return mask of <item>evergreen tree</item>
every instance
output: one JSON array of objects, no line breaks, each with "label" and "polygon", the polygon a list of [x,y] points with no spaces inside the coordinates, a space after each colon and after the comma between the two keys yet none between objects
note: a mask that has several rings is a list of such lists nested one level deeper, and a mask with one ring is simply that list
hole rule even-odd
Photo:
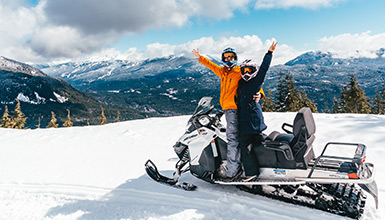
[{"label": "evergreen tree", "polygon": [[101,105],[101,110],[100,121],[100,125],[104,125],[106,122],[106,116],[104,114],[104,110],[102,106]]},{"label": "evergreen tree", "polygon": [[385,84],[382,85],[382,90],[380,91],[376,90],[376,95],[374,101],[374,103],[372,109],[372,113],[375,114],[385,114]]},{"label": "evergreen tree", "polygon": [[51,120],[48,125],[47,128],[58,128],[58,124],[56,124],[57,120],[53,111],[51,111]]},{"label": "evergreen tree", "polygon": [[278,83],[277,88],[278,93],[276,99],[275,106],[276,111],[280,112],[284,112],[287,111],[288,104],[287,100],[289,95],[289,91],[287,83],[282,72],[280,72],[279,75],[279,79]]},{"label": "evergreen tree", "polygon": [[328,103],[326,100],[324,104],[324,108],[323,112],[326,113],[331,113],[331,112],[328,107]]},{"label": "evergreen tree", "polygon": [[27,117],[26,118],[24,114],[21,110],[20,101],[17,99],[15,99],[17,103],[15,107],[15,109],[13,113],[12,120],[12,128],[21,129],[23,129],[24,128]]},{"label": "evergreen tree", "polygon": [[67,115],[67,119],[64,123],[63,126],[66,127],[72,127],[73,126],[73,122],[71,122],[70,114],[70,110],[68,109],[66,109],[68,113]]},{"label": "evergreen tree", "polygon": [[262,105],[262,108],[263,112],[274,112],[275,110],[275,106],[272,93],[270,89],[268,89],[268,94],[264,97]]},{"label": "evergreen tree", "polygon": [[41,126],[41,119],[39,115],[38,120],[38,125],[37,123],[36,128],[40,128]]},{"label": "evergreen tree", "polygon": [[287,73],[284,79],[281,72],[279,78],[278,91],[276,105],[276,110],[280,112],[286,112],[288,111],[292,112],[296,112],[303,107],[309,107],[314,112],[318,112],[316,105],[313,101],[308,98],[306,93],[297,89],[293,80],[293,76]]},{"label": "evergreen tree", "polygon": [[299,100],[298,98],[299,104],[298,109],[294,111],[298,111],[303,107],[308,107],[312,110],[311,111],[315,113],[318,112],[317,104],[315,103],[307,97],[307,94],[303,91],[295,90],[297,91],[296,94],[299,94]]},{"label": "evergreen tree", "polygon": [[11,125],[11,118],[9,117],[8,108],[9,107],[5,106],[5,110],[3,115],[2,118],[1,122],[0,127],[7,128],[9,128]]},{"label": "evergreen tree", "polygon": [[367,114],[371,113],[370,104],[368,98],[365,94],[365,93],[357,82],[353,74],[352,75],[348,84],[349,85],[345,85],[341,93],[341,101],[342,112],[347,113],[360,113]]},{"label": "evergreen tree", "polygon": [[341,107],[342,105],[340,100],[335,96],[334,96],[333,100],[332,113],[342,113],[342,107]]},{"label": "evergreen tree", "polygon": [[120,122],[120,118],[119,120],[120,115],[120,111],[117,111],[117,116],[115,120],[115,122]]}]

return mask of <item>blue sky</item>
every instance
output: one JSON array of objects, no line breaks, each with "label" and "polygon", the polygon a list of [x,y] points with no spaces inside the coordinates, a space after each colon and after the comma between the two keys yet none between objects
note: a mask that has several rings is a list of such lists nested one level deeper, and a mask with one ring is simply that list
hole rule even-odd
[{"label": "blue sky", "polygon": [[[279,42],[276,63],[283,63],[306,51],[317,50],[333,52],[337,56],[373,56],[374,51],[385,46],[385,25],[384,0],[231,0],[137,0],[65,0],[0,0],[0,55],[26,62],[45,62],[67,60],[90,59],[94,57],[105,58],[142,59],[165,55],[189,54],[193,48],[198,47],[205,54],[215,56],[225,47],[232,46],[243,56],[261,56],[274,39]],[[17,18],[25,22],[16,22]]]}]

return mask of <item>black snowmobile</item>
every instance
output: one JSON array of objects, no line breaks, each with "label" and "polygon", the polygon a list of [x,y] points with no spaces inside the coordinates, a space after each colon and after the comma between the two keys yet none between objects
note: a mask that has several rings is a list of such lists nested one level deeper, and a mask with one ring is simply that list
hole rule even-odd
[{"label": "black snowmobile", "polygon": [[[316,157],[313,150],[314,135],[316,128],[310,108],[302,108],[297,114],[292,125],[285,123],[281,127],[286,133],[273,132],[265,136],[261,146],[253,148],[257,156],[260,173],[257,180],[250,182],[237,181],[233,182],[223,182],[219,180],[226,174],[226,154],[227,150],[226,129],[220,122],[223,112],[219,112],[213,116],[209,115],[215,107],[211,103],[212,97],[203,97],[198,104],[197,108],[188,122],[186,131],[174,145],[174,149],[180,160],[176,164],[176,170],[172,178],[161,175],[152,161],[148,160],[145,164],[146,173],[156,181],[187,190],[193,190],[197,187],[192,184],[178,181],[181,174],[188,171],[198,178],[211,183],[218,184],[235,185],[243,190],[253,193],[288,202],[311,207],[337,214],[354,218],[359,218],[363,213],[366,200],[365,191],[374,197],[375,203],[378,209],[377,186],[374,179],[374,165],[366,162],[366,146],[362,144],[350,143],[341,143],[331,142],[326,144],[320,156]],[[356,148],[354,155],[350,158],[346,157],[325,155],[327,148],[352,146]]]}]

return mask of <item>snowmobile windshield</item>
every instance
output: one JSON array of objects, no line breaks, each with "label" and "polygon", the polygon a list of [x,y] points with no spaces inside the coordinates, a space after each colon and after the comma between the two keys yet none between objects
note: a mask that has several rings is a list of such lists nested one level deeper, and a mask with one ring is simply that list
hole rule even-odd
[{"label": "snowmobile windshield", "polygon": [[210,102],[212,102],[212,97],[203,97],[199,102],[197,107],[194,112],[192,116],[193,117],[205,114],[209,114],[214,108],[214,105]]}]

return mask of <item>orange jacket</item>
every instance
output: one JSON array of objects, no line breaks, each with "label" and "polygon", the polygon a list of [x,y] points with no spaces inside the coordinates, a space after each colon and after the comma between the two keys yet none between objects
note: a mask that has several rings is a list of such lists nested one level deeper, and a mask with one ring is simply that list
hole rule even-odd
[{"label": "orange jacket", "polygon": [[[240,66],[235,67],[230,70],[226,67],[221,67],[214,63],[208,59],[202,56],[199,57],[199,62],[204,65],[221,78],[220,101],[221,106],[223,110],[233,109],[237,109],[237,106],[235,102],[235,97],[237,92],[238,82],[241,78]],[[260,91],[263,99],[264,95],[262,88]]]}]

